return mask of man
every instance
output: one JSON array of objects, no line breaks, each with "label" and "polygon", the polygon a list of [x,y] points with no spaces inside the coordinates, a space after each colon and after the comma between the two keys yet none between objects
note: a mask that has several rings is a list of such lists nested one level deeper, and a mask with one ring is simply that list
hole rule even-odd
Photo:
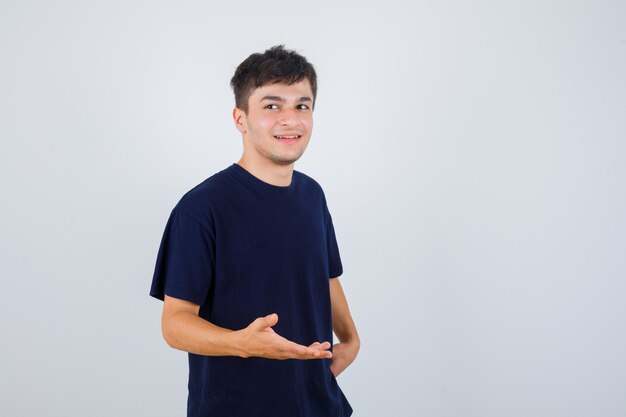
[{"label": "man", "polygon": [[[312,178],[294,170],[294,164],[307,148],[313,125],[312,115],[317,91],[316,74],[312,64],[295,52],[276,46],[260,54],[253,54],[240,64],[231,81],[236,101],[233,116],[236,127],[242,134],[244,150],[240,160],[209,178],[186,193],[171,212],[159,250],[150,295],[163,300],[162,329],[164,338],[171,347],[189,352],[188,416],[269,417],[346,417],[352,415],[352,408],[337,384],[336,377],[354,361],[360,348],[360,340],[338,277],[343,271],[332,220],[322,188]],[[341,343],[333,345],[333,329]]]}]

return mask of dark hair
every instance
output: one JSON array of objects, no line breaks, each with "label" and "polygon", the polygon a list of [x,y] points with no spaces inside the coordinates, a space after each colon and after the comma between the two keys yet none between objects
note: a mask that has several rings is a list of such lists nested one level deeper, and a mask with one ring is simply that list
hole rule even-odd
[{"label": "dark hair", "polygon": [[309,82],[313,95],[312,99],[314,104],[317,93],[317,79],[314,67],[305,58],[294,51],[285,49],[283,45],[277,45],[267,50],[263,53],[253,53],[238,66],[230,82],[235,95],[235,106],[247,113],[248,109],[248,100],[253,90],[269,84],[282,83],[290,85],[297,83],[306,78]]}]

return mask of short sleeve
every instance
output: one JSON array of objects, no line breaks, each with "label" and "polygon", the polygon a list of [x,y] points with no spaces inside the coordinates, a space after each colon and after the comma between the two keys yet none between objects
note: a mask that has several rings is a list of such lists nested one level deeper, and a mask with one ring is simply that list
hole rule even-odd
[{"label": "short sleeve", "polygon": [[327,242],[329,266],[329,278],[335,278],[343,274],[343,269],[340,255],[337,241],[331,215],[325,202],[324,205],[326,220],[326,226]]},{"label": "short sleeve", "polygon": [[175,208],[171,213],[166,225],[160,245],[153,277],[150,295],[160,300],[164,300],[164,294],[200,305],[205,304],[209,290],[214,278],[215,250],[214,233],[205,226],[188,214]]}]

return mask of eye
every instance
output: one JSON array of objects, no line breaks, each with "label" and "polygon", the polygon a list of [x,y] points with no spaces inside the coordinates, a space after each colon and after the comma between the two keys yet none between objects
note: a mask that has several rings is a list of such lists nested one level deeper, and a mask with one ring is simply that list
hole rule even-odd
[{"label": "eye", "polygon": [[269,104],[264,107],[264,108],[274,110],[274,109],[278,109],[278,106],[275,104]]},{"label": "eye", "polygon": [[309,106],[305,104],[300,104],[296,107],[300,110],[308,110],[309,108]]}]

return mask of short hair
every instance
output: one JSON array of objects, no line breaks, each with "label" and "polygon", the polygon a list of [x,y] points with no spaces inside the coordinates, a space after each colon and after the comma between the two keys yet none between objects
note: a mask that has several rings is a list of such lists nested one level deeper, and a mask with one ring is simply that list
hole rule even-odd
[{"label": "short hair", "polygon": [[249,97],[254,89],[271,84],[282,83],[290,85],[300,82],[304,79],[308,79],[313,95],[312,99],[314,105],[317,92],[317,77],[313,65],[307,61],[305,57],[292,50],[285,49],[283,45],[276,45],[262,53],[253,53],[238,66],[230,82],[234,92],[236,107],[247,113]]}]

